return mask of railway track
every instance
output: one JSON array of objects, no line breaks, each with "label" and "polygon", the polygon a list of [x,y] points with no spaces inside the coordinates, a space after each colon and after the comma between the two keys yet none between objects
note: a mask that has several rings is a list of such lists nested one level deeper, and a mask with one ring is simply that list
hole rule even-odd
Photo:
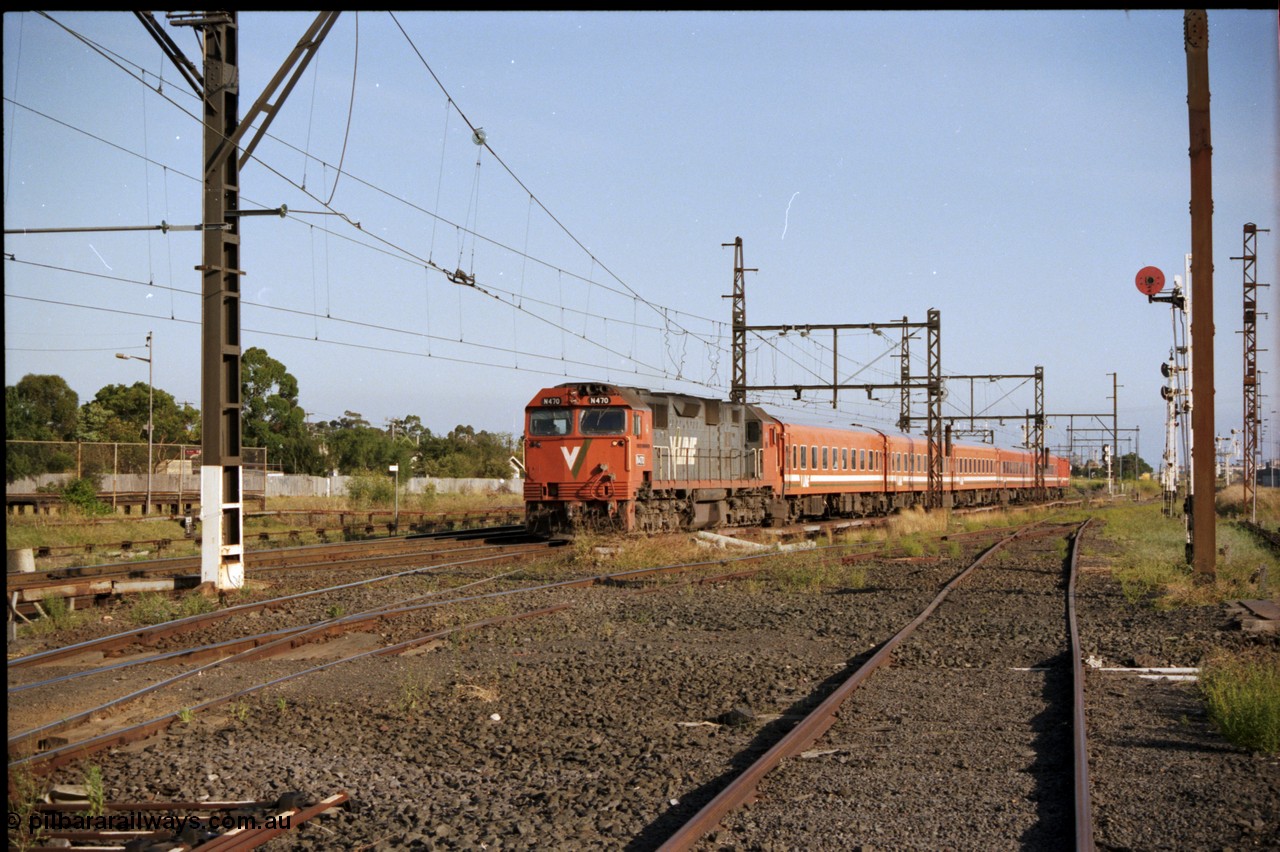
[{"label": "railway track", "polygon": [[[248,799],[282,783],[318,799],[340,788],[352,794],[353,807],[321,828],[304,827],[290,848],[536,848],[658,849],[931,604],[938,591],[1009,529],[953,536],[916,556],[892,541],[875,551],[850,543],[786,552],[713,552],[703,561],[628,568],[619,563],[627,548],[563,548],[533,570],[502,578],[508,566],[457,565],[343,592],[348,612],[330,624],[323,595],[300,599],[244,619],[241,639],[278,641],[282,654],[215,666],[113,708],[103,702],[205,664],[153,658],[172,652],[228,655],[221,628],[202,629],[95,663],[71,660],[10,670],[10,733],[38,727],[13,707],[35,700],[100,709],[75,727],[26,738],[10,755],[10,771],[75,784],[86,765],[99,766],[110,799]],[[1067,635],[1065,526],[1051,525],[1042,539],[1026,530],[959,583],[914,634],[898,643],[817,738],[761,777],[751,804],[724,816],[692,843],[704,848],[1004,847],[1065,848],[1072,835],[1072,699],[1066,696]],[[1112,722],[1106,777],[1149,750]],[[1133,633],[1121,594],[1114,609],[1095,609],[1085,626],[1117,625],[1111,644]],[[1119,836],[1115,792],[1105,801],[1100,846]],[[291,644],[327,631],[349,617],[351,630],[323,642]],[[445,585],[454,590],[429,608],[409,599]],[[1223,751],[1203,747],[1187,749],[1187,760],[1220,760]],[[1256,799],[1264,834],[1279,812]],[[1185,722],[1178,728],[1199,744],[1208,734]],[[1271,771],[1244,756],[1239,771]]]},{"label": "railway track", "polygon": [[[661,845],[663,852],[701,848],[749,848],[769,842],[795,849],[821,838],[834,847],[879,843],[963,848],[979,827],[1005,826],[1009,837],[1045,850],[1074,835],[1077,849],[1093,849],[1080,652],[1074,610],[1076,551],[1073,547],[1066,577],[1056,548],[1046,553],[1044,531],[1023,528],[1005,537],[952,579],[919,615],[871,654],[815,708],[728,784]],[[931,800],[929,816],[885,818],[905,801]],[[1009,805],[1020,799],[1041,803],[1029,814]],[[737,810],[750,800],[754,804],[747,815]],[[872,674],[894,664],[873,682]]]},{"label": "railway track", "polygon": [[[42,771],[84,758],[102,749],[151,737],[194,710],[209,710],[293,678],[372,656],[399,654],[465,630],[555,613],[576,604],[547,597],[566,590],[601,584],[625,584],[660,575],[722,565],[726,560],[645,568],[604,575],[581,576],[547,583],[517,584],[495,592],[457,595],[481,584],[496,584],[518,572],[510,571],[407,598],[398,593],[367,610],[204,645],[194,644],[186,648],[10,685],[10,698],[32,691],[38,704],[41,694],[81,677],[111,676],[134,666],[189,664],[200,665],[167,675],[96,705],[61,714],[51,721],[14,733],[7,739],[12,766],[37,767]],[[55,735],[98,719],[173,685],[203,675],[225,663],[247,663],[290,652],[305,644],[323,641],[379,621],[450,607],[464,610],[464,604],[522,595],[540,602],[513,614],[463,623],[424,633],[422,627],[409,628],[410,638],[344,656],[271,680],[164,714],[160,717],[74,742]],[[9,671],[32,669],[113,652],[178,635],[198,635],[210,623],[286,605],[297,600],[438,571],[476,565],[492,566],[497,561],[543,554],[557,543],[545,542],[512,550],[501,545],[491,546],[492,553],[459,562],[438,564],[239,606],[160,625],[139,628],[9,660]]]},{"label": "railway track", "polygon": [[[110,563],[7,575],[6,591],[12,607],[27,618],[38,613],[37,605],[50,596],[67,600],[72,609],[110,603],[124,595],[151,592],[180,592],[200,585],[200,557],[180,557],[124,563]],[[323,570],[338,567],[349,570],[409,561],[461,542],[508,542],[514,544],[530,540],[521,527],[508,525],[473,530],[300,546],[248,552],[246,556],[246,575],[251,579],[261,579],[279,571]]]}]

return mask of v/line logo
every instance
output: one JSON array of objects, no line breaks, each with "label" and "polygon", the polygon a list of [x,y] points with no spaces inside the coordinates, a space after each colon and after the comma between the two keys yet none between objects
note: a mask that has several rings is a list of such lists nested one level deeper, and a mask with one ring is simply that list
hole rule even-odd
[{"label": "v/line logo", "polygon": [[585,451],[591,443],[590,439],[584,441],[581,445],[571,447],[567,446],[561,446],[561,451],[573,477],[576,478],[585,459],[586,455]]}]

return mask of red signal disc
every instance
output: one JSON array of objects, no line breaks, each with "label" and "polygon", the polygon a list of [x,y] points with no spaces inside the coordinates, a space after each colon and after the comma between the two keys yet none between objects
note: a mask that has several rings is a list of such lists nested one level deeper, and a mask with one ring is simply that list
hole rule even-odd
[{"label": "red signal disc", "polygon": [[1135,281],[1138,290],[1145,295],[1152,296],[1157,294],[1163,289],[1165,281],[1163,272],[1155,266],[1146,266],[1137,273]]}]

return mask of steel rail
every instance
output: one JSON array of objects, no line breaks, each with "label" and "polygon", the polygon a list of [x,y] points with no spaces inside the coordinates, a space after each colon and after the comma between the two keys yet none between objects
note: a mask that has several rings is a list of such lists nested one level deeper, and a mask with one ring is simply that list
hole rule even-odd
[{"label": "steel rail", "polygon": [[950,580],[924,610],[890,639],[812,712],[799,722],[763,755],[731,782],[706,805],[659,847],[659,852],[672,852],[689,849],[706,834],[711,831],[731,812],[750,799],[761,780],[785,759],[806,749],[834,724],[836,713],[858,686],[889,660],[896,647],[910,637],[958,585],[990,557],[1036,524],[1029,524],[990,546],[970,565]]},{"label": "steel rail", "polygon": [[340,806],[348,800],[348,794],[343,790],[307,807],[284,811],[275,815],[278,819],[282,817],[290,818],[288,828],[282,826],[234,829],[200,844],[199,848],[208,852],[235,852],[254,849],[281,834],[332,808]]},{"label": "steel rail", "polygon": [[570,608],[572,604],[563,603],[512,615],[495,617],[440,630],[382,648],[364,651],[337,660],[333,660],[225,695],[209,700],[197,705],[168,713],[145,722],[40,753],[9,761],[10,772],[15,767],[38,767],[38,771],[45,771],[79,760],[102,749],[125,744],[147,738],[167,728],[185,712],[195,713],[205,711],[242,698],[269,687],[279,685],[306,675],[370,657],[396,654],[456,633],[549,614]]},{"label": "steel rail", "polygon": [[11,669],[40,664],[45,664],[89,651],[106,651],[137,643],[148,644],[156,640],[191,630],[240,614],[280,607],[290,602],[319,595],[422,573],[545,550],[546,545],[537,545],[521,550],[512,550],[505,553],[454,562],[418,567],[398,572],[261,601],[248,603],[170,621],[44,651],[9,660],[6,665]]},{"label": "steel rail", "polygon": [[[230,656],[220,658],[161,680],[100,705],[9,737],[6,743],[10,752],[22,742],[63,730],[104,711],[117,708],[151,693],[227,663],[246,662],[282,653],[329,635],[336,635],[365,623],[419,612],[424,609],[562,588],[584,587],[598,583],[620,582],[642,576],[689,569],[693,565],[677,565],[633,570],[616,574],[591,576],[449,600],[406,606],[402,600],[383,607],[316,623],[238,652]],[[520,554],[516,552],[468,562],[489,561]],[[409,574],[430,569],[417,569]],[[455,566],[443,565],[432,568]]]},{"label": "steel rail", "polygon": [[[331,542],[247,551],[247,568],[260,571],[313,567],[349,560],[348,554],[371,553],[365,558],[374,559],[421,551],[432,552],[424,543],[451,540],[468,540],[487,536],[516,535],[516,527],[495,527],[481,530],[367,540],[356,542]],[[6,581],[7,590],[63,585],[85,578],[172,576],[199,570],[199,557],[180,556],[161,559],[71,567],[8,575]],[[320,553],[324,558],[309,562],[293,562],[296,556]],[[394,554],[378,555],[379,550],[395,550]]]},{"label": "steel rail", "polygon": [[[17,599],[18,610],[25,616],[35,611],[35,606],[51,595],[90,606],[99,604],[103,598],[115,600],[127,595],[150,592],[175,592],[194,589],[200,586],[200,574],[178,575],[167,577],[110,579],[119,575],[105,574],[97,578],[88,578],[37,585],[10,591]],[[340,566],[345,571],[377,567],[383,562],[395,564],[420,558],[449,556],[463,553],[519,546],[515,543],[504,544],[466,545],[441,549],[406,549],[391,553],[361,556],[350,559]],[[251,569],[256,578],[277,571],[333,570],[337,567],[332,561],[319,562],[285,563]]]},{"label": "steel rail", "polygon": [[[189,670],[171,676],[97,706],[9,737],[6,744],[11,752],[17,745],[33,738],[63,730],[104,711],[117,708],[146,695],[228,663],[246,662],[278,655],[325,637],[336,636],[368,623],[414,613],[451,604],[471,602],[504,595],[510,592],[497,592],[464,598],[430,602],[406,606],[404,600],[370,610],[306,625],[296,631],[289,631],[269,641],[252,643],[250,647],[228,656],[223,656]],[[419,600],[435,595],[430,593],[411,600]]]},{"label": "steel rail", "polygon": [[[109,732],[87,740],[11,761],[9,766],[30,765],[55,767],[105,748],[145,738],[165,729],[177,719],[182,711],[175,711],[146,722],[114,732]],[[439,631],[383,648],[358,653],[353,656],[333,661],[188,708],[192,712],[209,709],[272,685],[339,664],[367,657],[396,654],[459,631],[556,612],[573,607],[573,603],[561,603],[546,608],[512,616],[505,616]],[[779,556],[777,551],[684,564],[635,569],[613,574],[582,577],[551,583],[460,599],[464,602],[530,592],[605,584],[619,585],[633,579],[711,566]],[[10,739],[10,743],[28,739],[37,732],[45,733],[63,723],[52,723],[40,729],[25,732]],[[762,569],[756,569],[703,579],[699,582],[715,582],[750,575]],[[90,710],[90,714],[132,698],[141,692]],[[209,665],[182,675],[178,679],[205,670]],[[394,610],[388,610],[387,615],[399,614]],[[637,590],[636,595],[649,590]],[[166,683],[162,683],[152,686],[158,688]]]},{"label": "steel rail", "polygon": [[1087,732],[1084,696],[1084,675],[1076,609],[1076,592],[1078,576],[1078,561],[1081,537],[1090,523],[1090,518],[1078,527],[1073,536],[1068,587],[1067,602],[1072,664],[1073,740],[1073,773],[1075,848],[1081,852],[1091,852],[1095,849],[1088,765]]},{"label": "steel rail", "polygon": [[349,616],[339,616],[316,623],[281,628],[263,633],[190,648],[180,649],[150,656],[131,659],[104,666],[73,672],[49,679],[11,686],[7,689],[10,695],[36,688],[54,685],[83,677],[112,672],[136,666],[175,661],[193,663],[232,655],[244,650],[268,645],[280,638],[304,633],[313,627],[324,625],[342,625],[345,633],[371,619],[359,616],[371,615],[416,601],[458,591],[504,578],[522,569],[517,568],[510,572],[488,577],[386,604]]}]

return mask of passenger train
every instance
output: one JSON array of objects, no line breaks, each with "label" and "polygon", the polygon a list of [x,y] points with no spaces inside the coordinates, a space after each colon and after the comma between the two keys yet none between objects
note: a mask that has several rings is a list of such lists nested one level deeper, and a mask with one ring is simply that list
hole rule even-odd
[{"label": "passenger train", "polygon": [[[928,490],[928,442],[924,437],[862,429],[809,426],[774,416],[754,405],[597,383],[568,383],[540,390],[526,407],[524,446],[526,527],[540,535],[569,535],[581,531],[662,532],[732,526],[774,526],[811,519],[880,515],[926,503]],[[945,507],[1014,504],[1063,495],[1069,481],[1069,461],[1026,449],[1002,449],[991,445],[949,443],[944,447],[942,502]],[[1037,464],[1044,476],[1037,484]]]}]

